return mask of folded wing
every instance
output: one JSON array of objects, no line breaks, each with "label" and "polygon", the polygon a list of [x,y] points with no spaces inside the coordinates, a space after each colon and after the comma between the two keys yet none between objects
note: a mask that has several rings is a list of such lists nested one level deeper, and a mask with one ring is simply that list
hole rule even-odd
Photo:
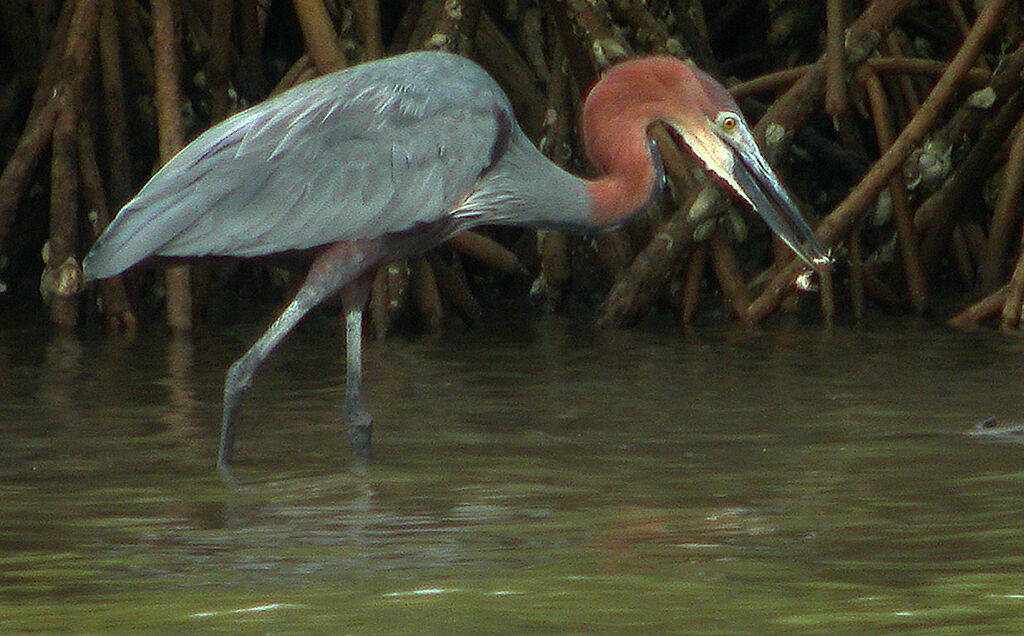
[{"label": "folded wing", "polygon": [[127,203],[96,244],[84,264],[87,278],[112,277],[151,255],[176,256],[232,255],[255,256],[365,238],[375,238],[441,219],[472,191],[479,176],[492,164],[512,116],[508,100],[493,80],[473,62],[444,53],[414,53],[360,66],[308,82],[245,111],[206,131],[167,163],[135,197]]}]

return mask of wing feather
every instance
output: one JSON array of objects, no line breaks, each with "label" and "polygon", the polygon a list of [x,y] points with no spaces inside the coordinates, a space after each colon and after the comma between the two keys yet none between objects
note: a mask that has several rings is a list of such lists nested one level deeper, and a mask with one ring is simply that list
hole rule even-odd
[{"label": "wing feather", "polygon": [[225,255],[254,256],[394,233],[440,219],[471,191],[481,172],[492,163],[491,153],[500,132],[496,108],[512,116],[508,100],[490,76],[470,60],[441,53],[414,53],[366,64],[310,81],[237,115],[206,131],[165,165],[118,214],[84,263],[89,279],[115,275],[150,255],[181,256]]}]

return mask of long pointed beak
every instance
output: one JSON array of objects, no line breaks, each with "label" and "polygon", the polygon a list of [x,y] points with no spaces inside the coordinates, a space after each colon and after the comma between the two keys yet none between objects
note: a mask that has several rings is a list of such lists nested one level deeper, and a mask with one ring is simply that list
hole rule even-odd
[{"label": "long pointed beak", "polygon": [[735,159],[732,168],[732,176],[741,196],[745,198],[752,208],[769,226],[803,261],[816,270],[827,267],[831,259],[759,151],[732,147]]},{"label": "long pointed beak", "polygon": [[765,159],[744,122],[736,115],[736,127],[729,133],[720,130],[717,124],[709,120],[703,126],[684,121],[673,124],[672,129],[709,171],[713,173],[739,197],[743,199],[796,254],[799,258],[816,271],[828,268],[832,261]]}]

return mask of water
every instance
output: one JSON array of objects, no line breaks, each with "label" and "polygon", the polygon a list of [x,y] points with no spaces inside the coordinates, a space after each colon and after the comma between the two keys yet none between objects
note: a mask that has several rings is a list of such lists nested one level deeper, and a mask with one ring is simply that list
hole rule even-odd
[{"label": "water", "polygon": [[611,634],[694,633],[1021,633],[1024,623],[1024,446],[980,441],[961,434],[986,415],[1012,420],[1020,411],[1024,340],[993,333],[966,334],[917,325],[890,326],[884,331],[775,328],[755,337],[733,332],[706,332],[686,338],[673,329],[600,333],[578,323],[524,317],[443,338],[368,344],[366,395],[377,422],[374,463],[364,471],[353,465],[339,416],[343,392],[342,342],[332,329],[304,329],[289,339],[262,370],[243,407],[233,486],[214,471],[223,373],[263,326],[211,327],[186,342],[151,333],[125,343],[95,335],[75,340],[28,328],[0,334],[0,583],[0,632],[86,633]]}]

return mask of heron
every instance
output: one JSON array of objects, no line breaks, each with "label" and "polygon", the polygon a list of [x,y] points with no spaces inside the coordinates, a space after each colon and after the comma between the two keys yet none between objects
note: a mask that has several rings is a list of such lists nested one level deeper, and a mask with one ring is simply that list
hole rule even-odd
[{"label": "heron", "polygon": [[356,456],[369,458],[373,419],[362,398],[362,318],[375,268],[389,261],[416,255],[471,227],[494,224],[590,233],[622,225],[644,208],[661,188],[661,164],[650,134],[651,126],[660,122],[730,191],[754,210],[803,261],[815,268],[828,261],[824,250],[760,151],[729,92],[690,61],[662,55],[632,59],[611,67],[589,92],[582,109],[581,130],[585,153],[599,174],[591,180],[572,175],[543,156],[517,124],[509,98],[485,69],[467,58],[442,52],[414,52],[365,63],[316,78],[242,111],[205,131],[167,162],[117,214],[82,262],[85,281],[112,277],[151,257],[257,256],[306,251],[313,259],[295,296],[253,345],[227,369],[217,466],[225,470],[232,460],[239,408],[258,367],[307,312],[332,295],[340,293],[345,326],[346,378],[342,415]]}]

